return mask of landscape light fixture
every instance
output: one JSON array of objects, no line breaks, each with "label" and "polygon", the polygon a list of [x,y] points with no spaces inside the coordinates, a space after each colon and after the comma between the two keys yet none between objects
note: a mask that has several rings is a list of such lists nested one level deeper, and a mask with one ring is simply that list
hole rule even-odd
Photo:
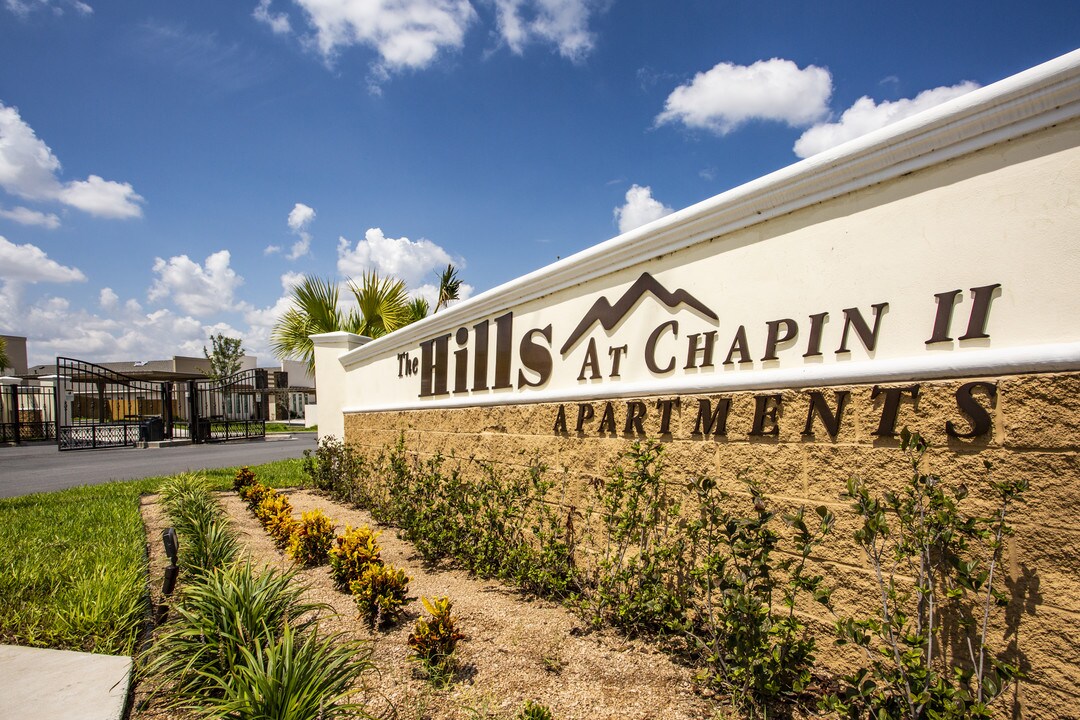
[{"label": "landscape light fixture", "polygon": [[162,531],[162,539],[165,551],[170,561],[170,565],[165,570],[164,578],[162,588],[162,593],[166,596],[171,595],[175,587],[178,573],[177,557],[178,555],[178,539],[177,534],[174,528],[170,527]]}]

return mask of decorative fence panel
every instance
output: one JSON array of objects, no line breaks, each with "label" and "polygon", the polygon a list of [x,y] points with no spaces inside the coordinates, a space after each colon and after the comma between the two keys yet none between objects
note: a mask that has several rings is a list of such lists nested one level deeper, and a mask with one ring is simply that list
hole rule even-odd
[{"label": "decorative fence panel", "polygon": [[46,441],[55,439],[55,388],[12,385],[0,386],[0,443],[18,443],[26,441]]}]

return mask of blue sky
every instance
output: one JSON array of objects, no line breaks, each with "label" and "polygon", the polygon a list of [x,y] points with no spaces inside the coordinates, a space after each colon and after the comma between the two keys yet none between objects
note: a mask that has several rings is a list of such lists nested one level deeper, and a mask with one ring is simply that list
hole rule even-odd
[{"label": "blue sky", "polygon": [[639,2],[623,0],[137,0],[0,0],[0,333],[29,336],[30,363],[48,362],[58,354],[99,361],[199,354],[214,331],[241,337],[265,366],[272,322],[287,306],[288,289],[303,273],[342,279],[370,268],[401,275],[418,294],[429,292],[437,269],[454,261],[472,293],[485,290],[886,123],[1073,50],[1080,44],[1080,2]]}]

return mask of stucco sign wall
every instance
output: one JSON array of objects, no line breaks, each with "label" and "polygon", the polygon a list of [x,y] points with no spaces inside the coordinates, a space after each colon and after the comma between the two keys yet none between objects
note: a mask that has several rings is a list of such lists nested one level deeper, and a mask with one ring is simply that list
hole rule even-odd
[{"label": "stucco sign wall", "polygon": [[348,412],[574,400],[1076,369],[1080,364],[1080,294],[1074,292],[1080,266],[1080,206],[1074,189],[1080,186],[1080,55],[1079,51],[734,190],[602,244],[368,344],[323,337],[319,383]]},{"label": "stucco sign wall", "polygon": [[[1080,225],[1080,56],[1077,52],[745,185],[518,279],[375,341],[341,332],[315,338],[321,434],[334,434],[371,459],[395,446],[419,462],[443,457],[460,479],[546,467],[562,479],[550,498],[571,519],[638,441],[662,442],[665,486],[691,508],[686,479],[709,477],[727,494],[745,493],[744,477],[757,479],[781,512],[826,504],[850,531],[854,518],[844,494],[852,476],[886,488],[908,481],[911,470],[895,447],[902,428],[919,432],[932,447],[925,460],[948,483],[971,489],[971,503],[987,503],[987,463],[997,478],[1025,478],[1031,485],[1002,562],[1012,603],[1007,627],[995,627],[995,646],[1016,648],[1029,675],[1011,699],[1010,717],[1068,718],[1080,700],[1076,687],[1080,558]],[[849,531],[814,550],[838,607],[865,607],[880,590]],[[818,636],[819,663],[839,672],[857,662],[825,634]],[[836,619],[822,610],[812,624],[828,628]]]}]

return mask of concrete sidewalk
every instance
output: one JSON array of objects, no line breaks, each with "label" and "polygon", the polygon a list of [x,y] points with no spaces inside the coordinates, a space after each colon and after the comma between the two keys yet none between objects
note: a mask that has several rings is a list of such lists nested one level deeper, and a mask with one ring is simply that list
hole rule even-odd
[{"label": "concrete sidewalk", "polygon": [[15,646],[0,646],[0,720],[122,720],[131,677],[132,659],[126,656],[111,656],[69,651]]}]

